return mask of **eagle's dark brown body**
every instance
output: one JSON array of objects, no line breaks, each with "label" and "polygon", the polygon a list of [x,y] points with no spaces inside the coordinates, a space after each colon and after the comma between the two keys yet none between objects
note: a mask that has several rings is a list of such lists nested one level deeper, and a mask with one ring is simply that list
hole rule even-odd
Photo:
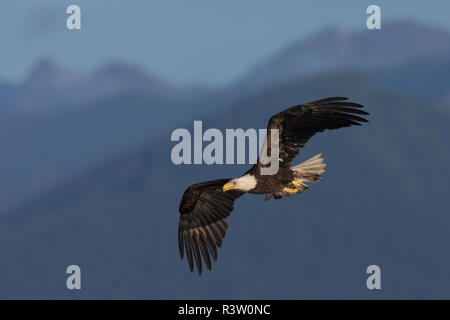
[{"label": "eagle's dark brown body", "polygon": [[291,182],[294,178],[294,174],[290,168],[280,167],[276,175],[262,175],[258,166],[254,166],[248,173],[256,177],[257,182],[256,187],[247,192],[253,194],[271,194],[277,191],[281,190],[285,187],[289,186]]}]

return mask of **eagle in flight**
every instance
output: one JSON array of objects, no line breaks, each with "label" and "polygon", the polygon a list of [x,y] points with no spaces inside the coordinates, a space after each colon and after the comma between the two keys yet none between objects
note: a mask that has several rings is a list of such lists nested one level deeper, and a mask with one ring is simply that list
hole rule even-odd
[{"label": "eagle in flight", "polygon": [[[261,162],[261,156],[253,167],[240,177],[232,179],[222,179],[198,183],[188,187],[184,193],[179,208],[180,215],[178,233],[179,252],[182,260],[185,252],[191,273],[194,268],[194,259],[200,275],[202,271],[202,257],[207,268],[211,270],[211,257],[215,262],[217,258],[217,247],[221,247],[228,226],[227,219],[233,209],[234,201],[245,193],[264,194],[267,200],[273,197],[277,199],[299,193],[308,188],[307,182],[315,182],[320,180],[326,166],[320,154],[292,167],[291,162],[312,136],[319,132],[357,125],[368,121],[360,115],[368,115],[360,104],[349,102],[344,97],[333,97],[291,107],[271,117],[268,124],[265,145],[269,146],[270,132],[274,129],[278,130],[279,166],[277,172],[272,175],[263,175],[260,170],[269,165]],[[270,147],[267,147],[267,153],[270,153]]]}]

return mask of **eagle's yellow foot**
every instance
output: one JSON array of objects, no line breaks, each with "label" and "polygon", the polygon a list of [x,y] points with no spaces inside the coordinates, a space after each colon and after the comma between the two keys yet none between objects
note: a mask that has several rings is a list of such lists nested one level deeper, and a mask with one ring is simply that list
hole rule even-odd
[{"label": "eagle's yellow foot", "polygon": [[283,191],[291,195],[294,194],[296,194],[298,191],[298,189],[286,187],[282,189],[284,190]]},{"label": "eagle's yellow foot", "polygon": [[297,188],[300,188],[301,184],[301,182],[294,180],[290,183]]}]

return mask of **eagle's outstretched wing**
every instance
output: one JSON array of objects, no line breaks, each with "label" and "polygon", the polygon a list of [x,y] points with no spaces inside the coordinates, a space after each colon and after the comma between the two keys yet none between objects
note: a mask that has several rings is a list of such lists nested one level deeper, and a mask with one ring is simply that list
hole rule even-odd
[{"label": "eagle's outstretched wing", "polygon": [[184,194],[179,207],[180,216],[178,234],[178,240],[181,259],[183,258],[185,249],[191,273],[193,270],[193,260],[195,259],[199,275],[202,271],[202,255],[207,268],[211,270],[211,263],[210,254],[213,258],[215,262],[217,258],[217,247],[220,247],[228,226],[227,218],[233,209],[234,200],[241,196],[243,192],[233,190],[226,192],[221,191],[223,186],[230,179],[222,179],[195,184],[187,188]]},{"label": "eagle's outstretched wing", "polygon": [[280,167],[290,167],[290,163],[298,153],[300,148],[304,147],[308,140],[318,132],[322,132],[327,129],[331,130],[354,125],[361,125],[360,122],[368,122],[367,120],[357,115],[368,115],[368,113],[359,109],[365,107],[359,104],[345,101],[348,98],[340,97],[333,97],[291,107],[271,117],[268,126],[266,138],[267,150],[267,155],[272,155],[271,150],[270,135],[271,129],[279,129],[279,149]]}]

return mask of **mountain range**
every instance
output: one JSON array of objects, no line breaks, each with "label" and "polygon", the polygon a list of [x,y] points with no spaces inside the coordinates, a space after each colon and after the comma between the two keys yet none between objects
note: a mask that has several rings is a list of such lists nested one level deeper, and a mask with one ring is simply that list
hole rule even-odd
[{"label": "mountain range", "polygon": [[[447,158],[450,153],[446,140],[450,133],[448,113],[405,97],[377,90],[362,74],[334,73],[283,84],[247,97],[226,108],[221,108],[203,120],[204,127],[226,128],[235,127],[264,127],[267,121],[280,107],[338,92],[366,105],[371,114],[367,125],[318,135],[307,146],[297,162],[322,151],[328,166],[323,180],[301,195],[277,201],[249,195],[238,200],[229,221],[230,227],[213,270],[199,277],[188,272],[186,261],[179,261],[177,246],[178,201],[188,184],[210,179],[239,176],[248,166],[175,166],[170,160],[169,129],[162,138],[104,162],[52,188],[33,201],[22,205],[2,216],[0,226],[2,269],[0,297],[59,298],[328,298],[448,298],[450,257],[447,249],[450,221],[446,204],[446,192],[449,188]],[[65,267],[70,264],[79,264],[83,273],[83,290],[75,294],[65,289]],[[380,265],[382,272],[382,291],[374,294],[365,287],[366,267],[372,264]],[[193,125],[186,120],[185,128]]]},{"label": "mountain range", "polygon": [[[158,76],[150,75],[131,65],[113,61],[105,63],[92,72],[78,73],[56,64],[45,57],[34,66],[22,84],[0,83],[0,95],[3,108],[26,111],[44,111],[77,107],[107,97],[124,93],[146,94],[158,98],[170,98],[175,101],[180,101],[226,94],[234,96],[238,92],[244,94],[298,78],[331,71],[363,71],[368,74],[377,73],[372,79],[379,85],[385,85],[393,75],[402,80],[394,83],[406,88],[407,93],[421,95],[414,90],[418,85],[429,89],[431,83],[439,82],[438,98],[450,95],[448,84],[450,57],[450,35],[448,31],[407,20],[385,24],[381,30],[361,30],[351,31],[338,27],[326,29],[287,46],[274,55],[250,68],[242,77],[221,88],[214,88],[207,86],[185,86],[173,85]],[[405,73],[412,77],[402,78]],[[412,82],[409,87],[403,82]]]},{"label": "mountain range", "polygon": [[[377,84],[384,85],[392,75],[391,68],[396,69],[398,77],[402,77],[403,82],[412,81],[415,85],[420,84],[428,89],[429,84],[441,80],[445,80],[447,95],[449,91],[448,67],[450,56],[450,34],[446,31],[429,26],[425,26],[412,21],[400,21],[384,25],[380,30],[349,31],[341,28],[329,28],[311,36],[310,38],[294,43],[283,49],[279,53],[251,69],[248,74],[238,82],[238,86],[243,87],[248,90],[253,88],[257,90],[261,88],[300,77],[324,72],[344,70],[364,71],[368,74],[375,72],[385,76],[380,79],[380,75],[373,78]],[[415,71],[419,77],[406,78],[402,74]],[[435,70],[437,62],[443,63],[444,70]],[[421,94],[411,90],[407,91],[411,94]],[[421,66],[416,66],[418,61]]]}]

